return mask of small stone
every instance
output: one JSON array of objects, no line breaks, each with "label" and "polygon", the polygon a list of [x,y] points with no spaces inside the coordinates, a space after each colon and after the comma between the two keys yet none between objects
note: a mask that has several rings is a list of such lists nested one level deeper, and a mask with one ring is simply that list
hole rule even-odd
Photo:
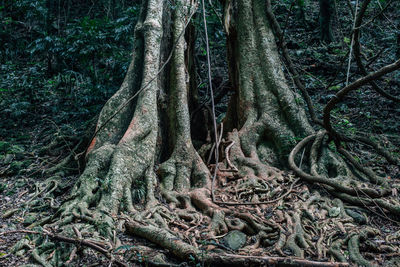
[{"label": "small stone", "polygon": [[38,217],[34,214],[29,214],[25,216],[23,224],[26,226],[31,224],[35,222],[37,218]]},{"label": "small stone", "polygon": [[332,207],[329,211],[329,216],[332,217],[337,217],[340,213],[340,207]]},{"label": "small stone", "polygon": [[241,248],[245,245],[247,238],[246,234],[243,233],[243,232],[236,230],[232,230],[234,231],[230,231],[222,240],[222,243],[229,248],[233,250],[237,250]]}]

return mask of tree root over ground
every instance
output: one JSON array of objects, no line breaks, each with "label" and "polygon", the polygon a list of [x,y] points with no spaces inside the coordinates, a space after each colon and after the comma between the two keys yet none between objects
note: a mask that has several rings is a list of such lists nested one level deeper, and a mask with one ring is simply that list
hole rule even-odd
[{"label": "tree root over ground", "polygon": [[[114,252],[123,246],[116,236],[115,231],[122,231],[113,225],[123,225],[127,233],[144,238],[168,250],[181,260],[188,260],[217,266],[232,265],[237,266],[245,264],[257,266],[261,264],[273,264],[285,266],[347,266],[348,262],[364,266],[374,266],[366,251],[372,248],[379,255],[400,253],[399,247],[391,242],[400,236],[391,235],[373,227],[365,208],[345,205],[339,198],[333,199],[326,195],[322,196],[314,189],[310,190],[306,184],[297,182],[293,175],[272,168],[270,175],[260,172],[248,169],[243,176],[238,171],[230,169],[230,164],[236,164],[240,167],[240,161],[231,161],[225,158],[220,163],[221,168],[215,187],[216,204],[212,202],[210,188],[207,184],[199,188],[185,186],[179,190],[168,190],[170,197],[165,198],[167,203],[160,202],[162,191],[154,191],[155,197],[145,205],[135,205],[135,213],[117,216],[96,211],[91,208],[91,197],[84,198],[79,193],[60,210],[61,214],[69,210],[72,215],[45,227],[42,233],[35,233],[34,243],[26,244],[25,238],[15,246],[15,250],[22,249],[32,249],[34,260],[45,266],[59,265],[63,260],[73,262],[77,251],[70,246],[61,246],[70,253],[63,255],[58,252],[59,244],[46,242],[42,235],[48,236],[55,241],[77,245],[78,250],[89,247],[99,252],[115,264],[124,265],[127,259]],[[247,234],[245,245],[233,254],[231,250],[224,249],[223,236],[234,230]],[[101,162],[101,157],[97,156],[95,162]],[[52,234],[48,231],[56,231],[60,234]],[[41,195],[39,190],[33,196]],[[232,154],[228,153],[228,157],[235,158]],[[264,164],[264,172],[269,168]],[[230,204],[237,203],[233,209]]]},{"label": "tree root over ground", "polygon": [[[365,209],[347,206],[340,200],[322,196],[316,191],[310,191],[305,184],[299,184],[291,188],[291,193],[284,198],[270,204],[237,206],[233,209],[212,203],[209,189],[193,189],[184,194],[177,192],[174,195],[178,202],[172,202],[168,205],[159,203],[130,215],[119,216],[112,219],[114,225],[123,222],[127,233],[142,237],[168,250],[182,261],[191,258],[195,261],[216,265],[232,264],[236,266],[247,264],[274,264],[288,266],[347,266],[346,261],[365,266],[372,266],[371,260],[362,255],[372,247],[377,254],[400,253],[398,246],[392,240],[397,238],[372,227]],[[46,225],[43,233],[35,233],[34,243],[29,243],[31,250],[35,247],[33,256],[36,261],[47,266],[57,265],[56,262],[48,261],[49,257],[56,257],[55,251],[59,245],[46,243],[41,235],[45,234],[55,241],[74,244],[81,242],[77,248],[90,247],[86,243],[95,245],[94,249],[122,266],[127,259],[116,253],[116,249],[124,246],[116,240],[113,232],[105,239],[100,236],[94,237],[92,232],[101,229],[93,217],[75,216],[73,226],[64,227],[60,234],[52,235],[46,231],[57,231]],[[252,180],[232,176],[218,182],[216,189],[216,197],[220,202],[224,198],[227,202],[242,201],[250,202],[258,199],[276,199],[290,189],[295,177],[282,173],[283,181],[273,185],[270,181],[257,177]],[[223,244],[223,236],[235,229],[246,234],[246,244],[234,254],[229,250],[221,251],[221,247],[213,245],[212,240],[217,244]],[[68,246],[62,246],[65,251],[70,251],[71,255],[58,255],[58,261],[62,261],[62,256],[73,261],[75,252]],[[15,250],[29,248],[22,244],[26,239],[15,246]],[[242,184],[246,184],[246,191],[242,191]],[[74,231],[68,233],[67,229]]]}]

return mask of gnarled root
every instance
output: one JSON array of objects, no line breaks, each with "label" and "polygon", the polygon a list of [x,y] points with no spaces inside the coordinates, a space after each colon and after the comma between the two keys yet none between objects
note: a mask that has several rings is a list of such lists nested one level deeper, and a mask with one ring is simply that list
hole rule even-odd
[{"label": "gnarled root", "polygon": [[[378,182],[379,179],[369,171],[363,170],[361,166],[357,163],[355,167],[360,170],[365,174],[367,174],[367,179],[371,182],[367,184],[358,180],[353,180],[349,182],[350,177],[327,177],[317,174],[315,165],[317,161],[315,159],[317,153],[311,153],[311,175],[299,168],[295,162],[295,158],[298,152],[315,139],[314,143],[322,144],[321,140],[323,140],[317,136],[323,136],[323,131],[322,134],[314,134],[307,137],[297,144],[291,152],[289,156],[289,165],[301,178],[309,182],[315,182],[323,185],[337,196],[348,202],[355,203],[361,205],[376,206],[381,209],[385,209],[396,215],[400,215],[400,204],[393,200],[386,200],[381,198],[389,196],[387,195],[392,191],[387,182]],[[378,187],[373,185],[377,183],[381,185]],[[312,151],[318,151],[315,147]]]}]

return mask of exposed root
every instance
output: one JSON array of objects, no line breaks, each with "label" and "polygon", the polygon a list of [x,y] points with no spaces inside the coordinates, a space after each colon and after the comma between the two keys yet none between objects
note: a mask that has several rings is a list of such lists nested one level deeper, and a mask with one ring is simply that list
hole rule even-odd
[{"label": "exposed root", "polygon": [[155,228],[150,225],[144,225],[135,221],[126,222],[127,231],[132,234],[140,236],[150,240],[155,243],[169,250],[181,259],[186,259],[192,257],[197,259],[197,260],[206,264],[211,264],[214,266],[225,266],[228,264],[234,266],[241,266],[249,264],[268,264],[266,265],[274,264],[278,266],[282,265],[287,266],[344,266],[348,266],[348,264],[333,263],[324,263],[292,258],[282,257],[253,257],[230,254],[219,254],[209,253],[205,254],[194,247],[187,244],[181,240],[176,238],[175,236],[164,230]]},{"label": "exposed root", "polygon": [[175,193],[176,192],[186,191],[193,187],[203,187],[210,183],[210,172],[192,146],[188,153],[179,153],[173,154],[169,160],[165,162],[159,167],[158,172],[162,179],[161,180],[160,188],[163,195],[168,201],[179,205],[179,201],[176,196],[180,194]]},{"label": "exposed root", "polygon": [[[0,234],[8,234],[23,233],[36,235],[40,237],[47,237],[54,240],[71,244],[88,247],[102,254],[107,258],[112,260],[119,265],[123,266],[127,266],[126,264],[116,259],[112,259],[112,255],[110,249],[105,248],[104,245],[98,242],[90,240],[82,239],[82,235],[77,239],[51,233],[43,228],[42,232],[26,230],[21,230],[6,232]],[[53,265],[49,262],[42,256],[43,252],[50,250],[54,251],[55,247],[55,243],[47,242],[42,245],[34,249],[32,255],[35,260],[42,265],[46,267],[52,267]]]},{"label": "exposed root", "polygon": [[[372,204],[388,210],[396,215],[400,215],[400,205],[391,203],[382,199],[372,200],[375,198],[380,198],[386,196],[391,192],[391,188],[386,187],[380,188],[370,188],[358,181],[352,181],[352,183],[342,183],[349,177],[342,178],[338,177],[334,178],[328,178],[323,176],[317,175],[315,169],[311,169],[315,174],[308,174],[302,170],[295,164],[294,159],[297,153],[310,142],[314,140],[317,135],[315,134],[307,137],[297,144],[290,154],[289,157],[289,165],[299,176],[309,182],[316,182],[328,186],[332,189],[336,190],[336,194],[347,201],[363,205],[370,205]],[[372,174],[366,171],[369,174],[372,181],[378,182],[377,178],[371,178]],[[387,183],[382,183],[381,187],[386,184]]]},{"label": "exposed root", "polygon": [[356,234],[351,237],[350,238],[348,242],[350,259],[358,265],[361,266],[365,266],[367,267],[374,266],[362,256],[359,250],[360,242],[360,236]]}]

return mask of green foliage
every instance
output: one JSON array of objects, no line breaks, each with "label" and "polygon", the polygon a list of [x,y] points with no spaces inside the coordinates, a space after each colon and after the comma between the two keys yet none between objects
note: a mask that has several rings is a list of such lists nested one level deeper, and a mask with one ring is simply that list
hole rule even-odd
[{"label": "green foliage", "polygon": [[305,0],[297,0],[297,2],[296,2],[299,7],[305,7]]},{"label": "green foliage", "polygon": [[145,200],[144,199],[146,195],[146,184],[144,181],[140,180],[135,180],[132,191],[132,200],[137,203],[143,200]]},{"label": "green foliage", "polygon": [[354,135],[357,131],[357,130],[354,126],[348,119],[344,118],[340,119],[337,124],[339,129],[343,129],[342,130],[345,134],[350,136]]},{"label": "green foliage", "polygon": [[[60,5],[56,5],[51,1],[41,0],[37,1],[21,0],[13,0],[0,7],[0,86],[0,109],[2,116],[0,123],[0,137],[8,135],[8,129],[26,125],[32,125],[34,118],[50,118],[58,125],[73,121],[86,121],[98,113],[103,103],[118,89],[129,66],[134,27],[138,16],[139,10],[137,3],[125,3],[125,1],[115,1],[115,6],[110,7],[110,1],[80,2],[73,6],[70,1],[59,1]],[[82,129],[86,127],[76,126]]]},{"label": "green foliage", "polygon": [[334,85],[336,86],[332,86],[328,88],[329,90],[338,91],[342,88],[340,85]]}]

